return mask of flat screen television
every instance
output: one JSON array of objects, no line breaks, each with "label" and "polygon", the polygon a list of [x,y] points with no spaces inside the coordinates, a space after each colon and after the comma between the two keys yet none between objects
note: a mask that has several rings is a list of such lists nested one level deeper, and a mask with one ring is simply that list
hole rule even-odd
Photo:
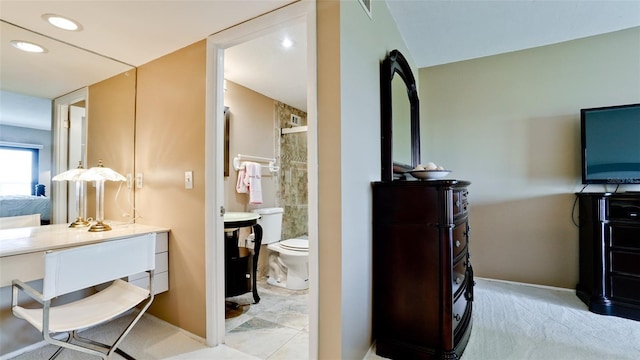
[{"label": "flat screen television", "polygon": [[626,105],[581,109],[582,184],[640,184],[640,103]]}]

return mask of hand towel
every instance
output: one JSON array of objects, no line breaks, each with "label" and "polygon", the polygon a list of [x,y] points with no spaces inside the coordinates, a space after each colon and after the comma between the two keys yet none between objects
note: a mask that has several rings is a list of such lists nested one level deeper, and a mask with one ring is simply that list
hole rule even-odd
[{"label": "hand towel", "polygon": [[241,163],[241,167],[238,171],[238,175],[236,187],[236,191],[239,193],[248,193],[248,184],[245,163]]},{"label": "hand towel", "polygon": [[245,167],[246,177],[248,178],[249,200],[249,204],[262,204],[261,172],[261,166],[259,163],[251,162],[245,162]]}]

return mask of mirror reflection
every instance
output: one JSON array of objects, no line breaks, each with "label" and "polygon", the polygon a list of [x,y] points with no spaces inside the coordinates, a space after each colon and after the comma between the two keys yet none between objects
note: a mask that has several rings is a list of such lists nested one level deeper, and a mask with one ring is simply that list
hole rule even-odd
[{"label": "mirror reflection", "polygon": [[[133,172],[133,138],[135,122],[135,85],[136,73],[134,67],[58,41],[1,20],[0,75],[2,79],[0,98],[0,210],[0,217],[38,213],[42,223],[64,223],[75,217],[75,184],[51,182],[51,178],[60,172],[77,166],[81,159],[86,167],[94,166],[99,159],[122,172]],[[21,51],[10,44],[13,39],[37,43],[46,50],[42,53],[29,53]]]},{"label": "mirror reflection", "polygon": [[392,144],[393,162],[410,165],[412,164],[411,141],[411,118],[410,113],[411,107],[408,96],[406,86],[403,79],[399,76],[394,76],[391,82],[392,100],[392,117],[393,121],[392,126]]}]

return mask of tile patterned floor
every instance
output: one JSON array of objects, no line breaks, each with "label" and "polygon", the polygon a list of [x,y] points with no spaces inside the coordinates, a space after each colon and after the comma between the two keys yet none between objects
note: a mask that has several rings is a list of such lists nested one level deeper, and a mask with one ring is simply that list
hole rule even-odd
[{"label": "tile patterned floor", "polygon": [[226,331],[225,342],[227,346],[260,359],[270,360],[287,359],[303,359],[308,357],[308,290],[294,291],[269,285],[264,281],[260,281],[258,287],[261,300],[258,304],[253,304],[253,299],[250,293],[227,299],[240,305],[237,310],[227,307],[227,318],[225,322]]}]

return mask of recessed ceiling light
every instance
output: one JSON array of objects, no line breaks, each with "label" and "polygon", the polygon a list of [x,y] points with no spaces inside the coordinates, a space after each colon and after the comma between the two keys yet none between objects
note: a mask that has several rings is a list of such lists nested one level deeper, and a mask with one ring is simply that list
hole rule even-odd
[{"label": "recessed ceiling light", "polygon": [[292,47],[294,43],[291,39],[287,38],[284,38],[281,43],[282,47],[286,48],[290,48]]},{"label": "recessed ceiling light", "polygon": [[26,52],[37,53],[43,53],[47,51],[45,48],[37,44],[26,41],[20,40],[11,40],[11,45],[18,49]]},{"label": "recessed ceiling light", "polygon": [[52,25],[58,28],[71,31],[82,31],[82,26],[78,22],[68,18],[59,15],[51,14],[45,14],[41,17]]}]

